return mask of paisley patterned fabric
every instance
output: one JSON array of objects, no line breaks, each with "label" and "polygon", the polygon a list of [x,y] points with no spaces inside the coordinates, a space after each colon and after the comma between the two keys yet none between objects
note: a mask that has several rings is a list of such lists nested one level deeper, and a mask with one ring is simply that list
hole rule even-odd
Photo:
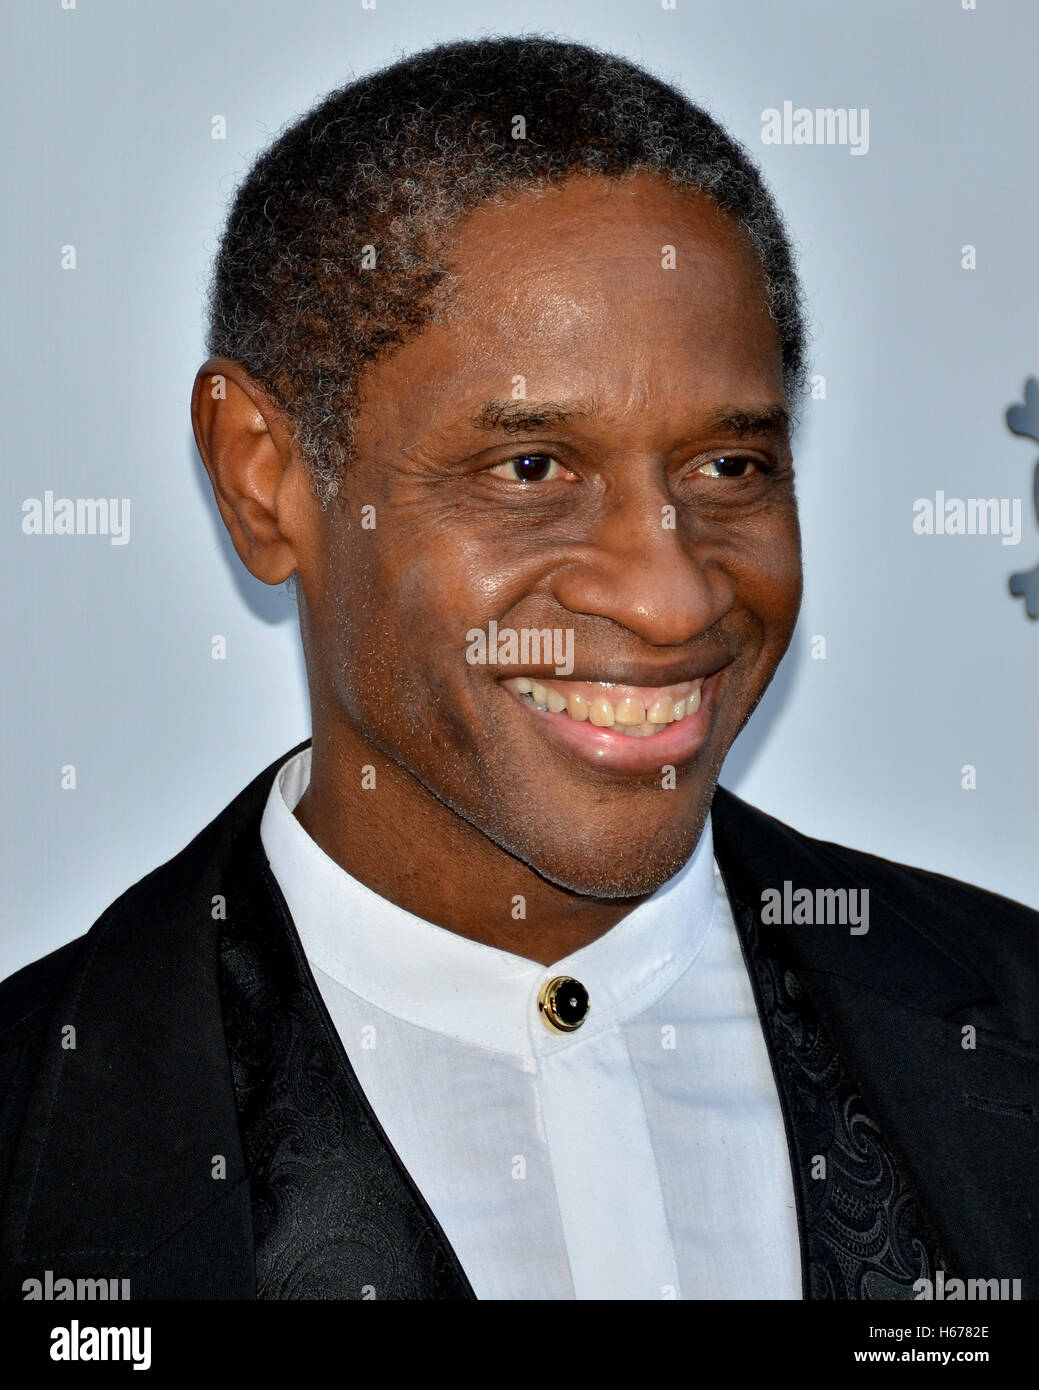
[{"label": "paisley patterned fabric", "polygon": [[[247,886],[248,899],[231,897],[222,930],[220,975],[227,1041],[246,1157],[251,1172],[257,1294],[260,1299],[472,1299],[474,1294],[441,1228],[386,1139],[342,1048],[308,968],[283,899],[257,843],[248,860],[229,880]],[[799,1207],[806,1297],[815,1300],[913,1299],[913,1282],[945,1267],[905,1176],[820,1023],[809,997],[770,936],[762,937],[752,911],[734,901],[734,914],[749,964],[785,1114]]]},{"label": "paisley patterned fabric", "polygon": [[735,916],[752,975],[786,1118],[801,1218],[806,1297],[815,1300],[881,1300],[914,1298],[913,1283],[920,1278],[934,1279],[935,1269],[947,1267],[926,1225],[907,1180],[823,1028],[798,977],[785,965],[774,939],[761,932],[753,913],[740,904]]},{"label": "paisley patterned fabric", "polygon": [[251,1174],[258,1299],[356,1299],[429,1300],[473,1298],[472,1291],[438,1224],[386,1140],[345,1055],[307,969],[278,890],[261,851],[257,848],[247,874],[233,876],[270,895],[265,911],[244,900],[229,899],[221,939],[220,978],[226,1033],[246,1158]]}]

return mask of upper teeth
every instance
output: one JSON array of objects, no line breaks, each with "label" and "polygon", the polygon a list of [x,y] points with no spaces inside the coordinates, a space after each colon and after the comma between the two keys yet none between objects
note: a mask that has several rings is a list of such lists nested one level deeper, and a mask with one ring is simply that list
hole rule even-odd
[{"label": "upper teeth", "polygon": [[618,726],[624,733],[634,736],[647,736],[658,732],[668,724],[694,714],[700,709],[702,681],[687,696],[677,699],[664,695],[647,704],[638,696],[628,694],[611,701],[605,693],[592,696],[579,691],[566,694],[526,677],[517,677],[513,683],[520,694],[529,696],[537,707],[555,713],[567,712],[570,718],[579,721],[587,720],[600,727]]}]

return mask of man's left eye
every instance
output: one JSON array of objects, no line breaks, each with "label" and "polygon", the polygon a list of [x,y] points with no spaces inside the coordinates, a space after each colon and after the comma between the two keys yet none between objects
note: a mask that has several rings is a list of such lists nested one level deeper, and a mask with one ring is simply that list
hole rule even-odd
[{"label": "man's left eye", "polygon": [[549,480],[554,480],[566,471],[553,456],[531,453],[510,459],[489,469],[490,473],[508,478],[513,481],[528,482],[539,482]]},{"label": "man's left eye", "polygon": [[726,479],[738,479],[748,475],[741,470],[750,468],[760,472],[765,471],[761,465],[752,459],[740,456],[728,456],[714,460],[709,460],[695,471],[700,472],[709,469],[716,471],[707,474],[707,476]]}]

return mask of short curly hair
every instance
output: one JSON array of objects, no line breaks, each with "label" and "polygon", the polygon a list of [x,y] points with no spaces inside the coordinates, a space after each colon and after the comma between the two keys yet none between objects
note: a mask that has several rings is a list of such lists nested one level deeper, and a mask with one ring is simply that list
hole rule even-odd
[{"label": "short curly hair", "polygon": [[351,454],[359,377],[364,366],[405,341],[433,319],[432,294],[445,277],[452,229],[473,208],[579,173],[618,178],[646,170],[709,197],[741,223],[760,257],[781,347],[784,385],[792,402],[804,388],[807,329],[792,247],[778,208],[748,153],[708,113],[670,86],[624,59],[578,44],[532,35],[457,42],[436,46],[334,91],[279,136],[254,164],[233,200],[215,261],[208,297],[207,351],[241,362],[289,417],[322,506],[335,496]]}]

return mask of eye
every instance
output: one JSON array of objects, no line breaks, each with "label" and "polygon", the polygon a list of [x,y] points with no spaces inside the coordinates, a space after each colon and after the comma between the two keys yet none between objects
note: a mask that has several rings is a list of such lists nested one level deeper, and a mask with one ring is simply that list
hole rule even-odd
[{"label": "eye", "polygon": [[741,456],[727,456],[722,458],[709,460],[695,471],[700,472],[709,469],[716,470],[706,475],[711,477],[737,480],[750,475],[741,470],[751,468],[760,472],[768,471],[764,465],[750,458]]},{"label": "eye", "polygon": [[556,479],[564,474],[571,476],[556,459],[547,455],[534,453],[517,456],[487,470],[492,474],[521,482],[538,482]]}]

